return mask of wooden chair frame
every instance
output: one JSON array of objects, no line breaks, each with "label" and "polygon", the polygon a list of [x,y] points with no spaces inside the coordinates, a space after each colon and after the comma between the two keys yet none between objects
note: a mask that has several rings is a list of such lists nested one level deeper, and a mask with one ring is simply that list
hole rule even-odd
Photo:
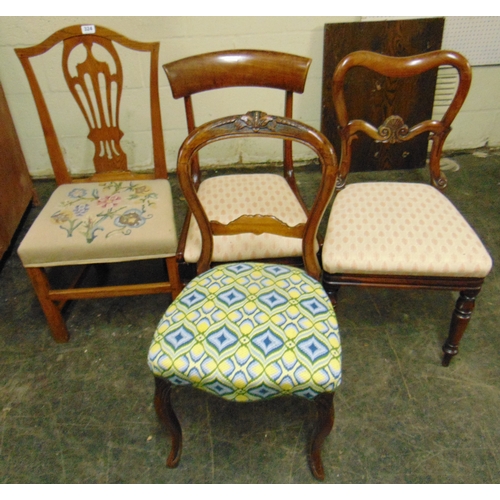
[{"label": "wooden chair frame", "polygon": [[[360,131],[377,141],[388,143],[407,141],[422,133],[429,133],[429,139],[432,143],[429,163],[431,184],[442,192],[446,187],[448,181],[440,169],[440,160],[445,140],[451,130],[451,125],[465,100],[471,84],[472,72],[468,61],[461,55],[455,52],[441,50],[418,55],[398,58],[365,51],[354,52],[344,57],[335,70],[333,78],[333,100],[339,123],[339,132],[341,139],[341,156],[337,189],[342,189],[345,185],[350,166],[352,142]],[[444,65],[453,66],[458,71],[459,83],[455,96],[441,120],[428,120],[409,127],[400,116],[389,116],[384,123],[378,127],[359,119],[350,120],[344,98],[344,80],[348,71],[354,67],[361,66],[390,78],[403,78],[417,75]],[[451,360],[458,352],[458,346],[471,317],[476,299],[485,278],[415,276],[352,274],[343,273],[331,274],[324,272],[323,277],[323,284],[335,305],[338,289],[343,285],[408,289],[448,290],[460,292],[452,317],[448,336],[442,348],[444,353],[441,365],[448,366]]]},{"label": "wooden chair frame", "polygon": [[[158,86],[158,65],[159,43],[135,41],[104,27],[96,26],[93,34],[83,34],[81,25],[73,25],[57,31],[41,43],[31,47],[14,49],[27,76],[41,122],[57,185],[87,182],[102,182],[114,180],[168,179],[161,119]],[[85,178],[73,178],[66,164],[46,102],[32,66],[30,59],[44,54],[61,42],[64,44],[62,65],[65,78],[70,90],[82,112],[90,130],[88,138],[97,146],[94,158],[95,174]],[[123,132],[119,129],[118,116],[122,76],[121,63],[113,43],[119,44],[129,49],[150,54],[150,99],[151,127],[153,142],[154,172],[142,174],[128,170],[126,157],[118,144]],[[174,298],[182,288],[175,256],[166,258],[166,264],[170,281],[144,284],[82,288],[76,288],[84,273],[67,289],[52,290],[44,268],[26,268],[53,333],[56,342],[67,342],[69,336],[61,311],[68,300],[163,293],[171,293]],[[108,102],[111,83],[118,87],[115,114],[97,99],[97,108],[86,108],[77,90],[78,85],[83,89],[83,93],[89,100],[85,79],[93,71],[105,76]],[[67,65],[70,51],[80,43],[86,47],[88,56],[86,61],[79,65],[78,76],[72,77],[69,73]],[[104,47],[112,57],[117,67],[116,74],[111,76],[108,66],[91,57],[90,46],[95,43]],[[104,143],[112,154],[99,156],[99,145]],[[105,127],[106,121],[104,116],[106,112],[116,121]],[[94,91],[99,92],[97,83],[92,80]],[[102,127],[95,126],[100,122]]]},{"label": "wooden chair frame", "polygon": [[[318,281],[321,277],[321,269],[315,247],[319,225],[334,191],[337,174],[337,162],[334,150],[329,142],[321,133],[302,123],[283,117],[270,116],[257,110],[241,116],[237,115],[213,121],[197,128],[185,140],[180,150],[178,160],[178,174],[181,188],[202,232],[203,250],[197,265],[198,274],[207,271],[212,265],[213,236],[219,234],[236,234],[242,232],[269,233],[303,238],[303,259],[306,272]],[[322,179],[306,224],[290,227],[272,216],[243,217],[227,224],[223,224],[208,220],[197,195],[196,170],[192,159],[202,147],[217,141],[236,137],[274,137],[279,139],[296,141],[308,146],[318,154],[322,170]],[[308,450],[308,462],[312,473],[318,480],[323,480],[325,475],[321,457],[322,445],[334,425],[334,393],[326,392],[316,397],[317,419]],[[182,447],[182,430],[171,403],[172,383],[159,377],[155,377],[155,389],[154,404],[159,419],[169,431],[171,438],[171,449],[166,463],[168,468],[175,468],[179,463]]]},{"label": "wooden chair frame", "polygon": [[[293,93],[303,93],[309,68],[312,61],[308,58],[285,53],[259,50],[237,49],[203,54],[186,58],[163,65],[175,99],[184,98],[188,134],[196,128],[192,99],[194,94],[211,90],[232,87],[267,87],[285,91],[285,101],[284,116],[289,118],[293,117]],[[289,140],[284,142],[283,174],[291,189],[307,213],[307,208],[301,196],[296,183],[293,169],[292,144]],[[191,213],[188,211],[179,239],[178,260],[183,261],[184,251]],[[193,172],[196,188],[201,182],[201,174],[198,155],[192,157]]]}]

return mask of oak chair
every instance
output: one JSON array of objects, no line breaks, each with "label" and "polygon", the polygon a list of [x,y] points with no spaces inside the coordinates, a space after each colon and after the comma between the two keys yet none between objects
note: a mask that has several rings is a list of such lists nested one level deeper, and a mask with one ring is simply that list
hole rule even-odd
[{"label": "oak chair", "polygon": [[[300,56],[278,52],[255,50],[228,50],[192,56],[163,65],[175,99],[184,98],[188,132],[195,130],[193,94],[231,87],[264,87],[285,91],[284,117],[292,118],[294,93],[303,93],[311,60]],[[294,174],[291,141],[284,141],[283,176],[272,174],[249,175],[245,174],[220,176],[203,180],[200,169],[198,155],[193,156],[193,174],[200,198],[204,203],[209,217],[227,222],[244,214],[274,214],[290,225],[302,223],[307,219],[307,209],[297,187]],[[214,241],[214,262],[221,262],[262,259],[290,259],[291,264],[297,262],[301,256],[301,238],[284,238],[278,235],[245,235],[218,235]],[[188,211],[179,239],[178,262],[197,263],[201,250],[201,235],[195,219]],[[235,203],[247,199],[245,206],[235,207]]]},{"label": "oak chair", "polygon": [[[339,191],[333,202],[322,250],[323,284],[335,304],[338,289],[342,285],[418,289],[452,290],[460,292],[452,318],[448,337],[443,347],[443,366],[448,366],[452,357],[457,354],[460,340],[470,319],[476,297],[492,265],[490,256],[476,234],[456,208],[443,194],[447,181],[440,169],[440,160],[444,143],[451,129],[451,125],[466,98],[471,82],[471,69],[466,59],[458,53],[447,51],[436,51],[409,57],[391,57],[366,51],[358,51],[345,56],[337,66],[333,78],[333,98],[338,120],[341,140],[341,157],[338,182]],[[430,118],[420,123],[406,123],[404,116],[391,115],[382,123],[373,125],[350,114],[344,96],[346,74],[354,67],[364,67],[381,75],[380,85],[390,85],[390,79],[416,76],[444,65],[453,66],[458,71],[459,83],[455,96],[440,120]],[[408,141],[420,134],[427,134],[432,144],[429,163],[431,185],[399,182],[364,182],[345,185],[350,166],[352,143],[361,134],[365,134],[376,141],[392,144]]]},{"label": "oak chair", "polygon": [[[57,187],[19,246],[18,253],[33,285],[56,342],[67,342],[69,336],[61,310],[68,300],[161,293],[171,293],[174,298],[182,288],[176,261],[177,237],[173,214],[173,203],[166,165],[158,92],[158,61],[159,43],[136,42],[104,27],[75,25],[57,31],[40,44],[31,47],[15,49],[27,76],[41,122]],[[45,54],[62,42],[62,69],[65,80],[89,129],[88,137],[95,149],[93,160],[95,173],[86,178],[74,178],[66,163],[48,106],[30,60]],[[149,60],[150,109],[153,158],[152,173],[138,174],[128,169],[127,156],[121,147],[122,131],[119,123],[124,73],[117,46],[145,53]],[[146,260],[161,259],[166,262],[170,281],[116,286],[79,287],[88,265]],[[53,289],[46,268],[77,266],[79,276],[69,288]],[[83,118],[75,113],[75,120]],[[76,107],[65,112],[73,113]]]},{"label": "oak chair", "polygon": [[[210,122],[194,130],[183,143],[178,157],[178,174],[181,188],[202,233],[202,250],[197,265],[197,275],[171,304],[158,325],[148,355],[148,364],[154,375],[156,387],[154,402],[158,417],[170,431],[172,447],[167,460],[167,467],[177,467],[182,447],[182,431],[171,404],[172,386],[190,385],[230,401],[251,402],[287,395],[295,395],[316,401],[318,416],[308,455],[311,471],[316,478],[323,479],[324,473],[321,457],[321,446],[333,426],[333,394],[341,379],[340,341],[334,309],[319,280],[321,271],[317,256],[316,238],[319,223],[334,190],[337,167],[336,158],[331,145],[322,134],[299,122],[258,112],[250,112],[245,115],[232,116]],[[273,216],[243,216],[228,223],[209,219],[196,189],[196,177],[192,169],[192,159],[200,149],[216,141],[239,137],[273,138],[297,141],[310,147],[319,157],[323,173],[314,203],[305,221],[292,227]],[[218,235],[238,234],[242,232],[298,238],[302,241],[304,269],[282,264],[247,262],[228,263],[212,266],[214,241]]]}]

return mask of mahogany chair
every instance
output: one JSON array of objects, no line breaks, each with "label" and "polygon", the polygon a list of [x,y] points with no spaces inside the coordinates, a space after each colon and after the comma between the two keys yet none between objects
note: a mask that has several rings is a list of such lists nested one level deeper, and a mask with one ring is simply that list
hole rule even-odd
[{"label": "mahogany chair", "polygon": [[[93,33],[84,34],[86,27],[76,25],[59,30],[38,45],[15,49],[27,76],[42,125],[50,159],[58,186],[20,244],[18,253],[33,285],[56,342],[67,342],[69,336],[61,311],[67,300],[160,293],[171,293],[174,298],[182,288],[176,260],[177,237],[173,214],[173,202],[167,173],[158,93],[158,59],[159,43],[147,43],[134,41],[106,28],[95,26]],[[95,150],[93,161],[95,173],[87,178],[73,178],[65,160],[48,107],[30,59],[45,54],[62,42],[62,70],[67,84],[89,129],[88,139],[93,143]],[[117,46],[146,53],[150,63],[150,105],[153,158],[152,173],[138,174],[128,169],[127,158],[120,142],[124,134],[119,125],[124,73]],[[46,268],[74,266],[83,271],[91,264],[105,264],[162,258],[166,262],[170,281],[164,282],[94,287],[77,287],[84,273],[68,288],[53,289]],[[76,111],[76,105],[74,109],[66,109],[67,114]]]},{"label": "mahogany chair", "polygon": [[[195,130],[195,122],[192,96],[198,93],[231,87],[264,87],[285,91],[284,117],[292,118],[294,93],[303,93],[311,60],[300,56],[277,52],[254,50],[228,50],[193,56],[163,65],[169,81],[174,99],[184,98],[188,132]],[[283,176],[272,174],[248,175],[244,174],[219,176],[202,181],[198,155],[193,156],[193,173],[196,187],[210,217],[227,222],[242,215],[259,214],[269,215],[274,214],[291,226],[307,220],[307,209],[297,187],[294,175],[291,141],[284,141]],[[263,259],[290,259],[289,263],[296,263],[301,257],[301,238],[284,238],[278,235],[266,235],[243,234],[217,236],[214,241],[214,262],[221,262]],[[195,219],[189,211],[180,235],[178,257],[180,262],[197,263],[201,250],[201,235]]]},{"label": "mahogany chair", "polygon": [[[317,402],[318,417],[308,453],[311,471],[316,478],[323,479],[324,473],[321,457],[321,446],[333,426],[333,394],[341,379],[341,346],[334,309],[319,280],[321,271],[317,256],[316,239],[319,223],[334,190],[337,169],[336,158],[332,147],[323,135],[306,125],[283,117],[270,116],[260,112],[250,112],[245,115],[232,116],[210,122],[194,130],[183,143],[178,157],[178,172],[181,188],[201,230],[202,238],[202,251],[197,264],[198,275],[189,283],[169,307],[158,325],[148,354],[148,364],[154,375],[156,387],[154,402],[158,417],[170,431],[172,446],[167,461],[167,467],[176,467],[180,459],[182,444],[182,431],[171,404],[172,386],[190,385],[225,399],[237,402],[251,402],[287,395],[297,395]],[[292,227],[273,216],[244,216],[228,223],[209,219],[196,189],[196,176],[192,169],[192,158],[202,148],[216,141],[240,137],[274,138],[297,141],[310,147],[319,157],[323,173],[314,203],[305,221]],[[304,269],[282,264],[247,262],[228,263],[211,266],[216,236],[236,234],[250,232],[257,234],[277,234],[287,238],[298,238],[302,241]]]},{"label": "mahogany chair", "polygon": [[[459,343],[472,314],[476,297],[492,265],[490,256],[478,237],[457,209],[442,193],[448,183],[440,168],[440,160],[444,143],[451,129],[451,125],[466,98],[471,82],[471,69],[466,59],[458,53],[447,51],[436,51],[409,57],[391,57],[366,51],[358,51],[345,56],[336,68],[333,78],[333,100],[338,119],[341,142],[341,158],[338,183],[339,191],[333,202],[322,250],[323,284],[335,304],[337,291],[341,285],[417,289],[451,290],[460,292],[452,318],[448,337],[443,347],[443,366],[448,366],[452,357],[457,354]],[[430,118],[420,123],[406,123],[406,118],[396,115],[388,116],[383,123],[373,125],[355,116],[350,116],[344,96],[346,74],[353,68],[360,66],[379,73],[381,85],[389,79],[412,77],[443,65],[453,66],[458,72],[460,81],[455,95],[448,108],[440,120]],[[353,183],[344,187],[350,167],[352,141],[364,133],[375,141],[392,144],[408,141],[420,134],[427,134],[432,144],[429,164],[431,185],[399,182],[371,182]]]}]

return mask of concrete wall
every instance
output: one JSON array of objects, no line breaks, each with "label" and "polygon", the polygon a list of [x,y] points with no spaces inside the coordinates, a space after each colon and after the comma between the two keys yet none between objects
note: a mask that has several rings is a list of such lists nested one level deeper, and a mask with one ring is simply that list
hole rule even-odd
[{"label": "concrete wall", "polygon": [[[0,17],[0,77],[18,132],[30,171],[34,177],[49,176],[52,172],[41,128],[26,77],[13,49],[38,43],[60,28],[74,24],[100,24],[136,40],[161,42],[160,64],[199,53],[232,48],[247,48],[277,50],[311,57],[313,61],[304,94],[295,98],[294,117],[315,127],[320,128],[323,43],[323,28],[325,23],[358,21],[359,17],[297,17]],[[475,67],[471,92],[447,142],[448,149],[464,149],[500,145],[500,67]],[[88,140],[80,140],[87,135],[86,126],[62,79],[59,54],[36,68],[41,71],[43,88],[48,91],[48,101],[55,114],[56,129],[62,136],[61,142],[71,171],[77,174],[89,173],[94,147]],[[132,110],[120,115],[121,127],[126,133],[123,144],[131,167],[138,170],[147,169],[152,161],[149,147],[146,60],[136,56],[124,58],[131,79],[123,99],[133,103]],[[262,89],[227,89],[196,96],[195,109],[198,123],[220,116],[260,109],[270,113],[282,114],[284,98],[278,91]],[[166,76],[160,68],[160,95],[168,168],[174,170],[178,148],[187,134],[183,102],[172,97]],[[275,161],[281,157],[281,146],[269,144],[257,149],[227,142],[210,149],[203,159],[206,164],[212,164],[222,158],[222,163]],[[299,148],[296,153],[306,159],[310,153]]]}]

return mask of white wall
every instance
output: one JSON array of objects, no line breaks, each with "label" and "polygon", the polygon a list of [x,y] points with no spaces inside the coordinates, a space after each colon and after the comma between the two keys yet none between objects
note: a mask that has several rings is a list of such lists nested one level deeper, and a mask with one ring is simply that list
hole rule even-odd
[{"label": "white wall", "polygon": [[446,149],[472,149],[485,146],[494,147],[500,146],[500,66],[478,66],[473,68],[472,84],[467,98],[452,126],[452,131],[445,144]]},{"label": "white wall", "polygon": [[[4,88],[30,171],[35,178],[51,175],[51,169],[41,128],[26,77],[13,49],[39,43],[55,31],[71,24],[100,24],[136,40],[161,42],[160,64],[199,53],[235,48],[267,49],[292,53],[309,57],[313,60],[304,94],[295,97],[294,117],[315,127],[320,128],[322,79],[323,29],[325,23],[357,21],[359,17],[297,17],[0,17],[0,80]],[[481,147],[487,144],[500,147],[500,67],[481,67],[475,68],[471,92],[447,142],[447,149],[460,149]],[[78,138],[87,134],[86,126],[60,75],[60,62],[54,58],[47,66],[40,66],[43,84],[49,91],[49,105],[55,106],[56,127],[63,137],[61,142],[70,168],[75,174],[88,172],[93,154],[93,144]],[[148,128],[147,83],[146,61],[130,57],[124,62],[132,64],[132,83],[127,89],[125,98],[134,101],[133,111],[122,115],[120,125],[126,133],[124,146],[131,167],[138,170],[146,169],[152,163],[148,144],[145,140]],[[277,91],[261,89],[227,89],[196,96],[195,109],[198,123],[220,116],[260,109],[270,113],[282,114],[284,98]],[[174,170],[178,148],[187,134],[183,102],[172,97],[166,76],[160,68],[160,96],[169,170]],[[254,150],[238,145],[229,147],[221,146],[204,158],[207,163],[215,162],[215,155],[222,155],[226,164],[237,161],[260,162],[279,160],[282,147]],[[298,150],[298,154],[307,157],[308,151]]]}]

